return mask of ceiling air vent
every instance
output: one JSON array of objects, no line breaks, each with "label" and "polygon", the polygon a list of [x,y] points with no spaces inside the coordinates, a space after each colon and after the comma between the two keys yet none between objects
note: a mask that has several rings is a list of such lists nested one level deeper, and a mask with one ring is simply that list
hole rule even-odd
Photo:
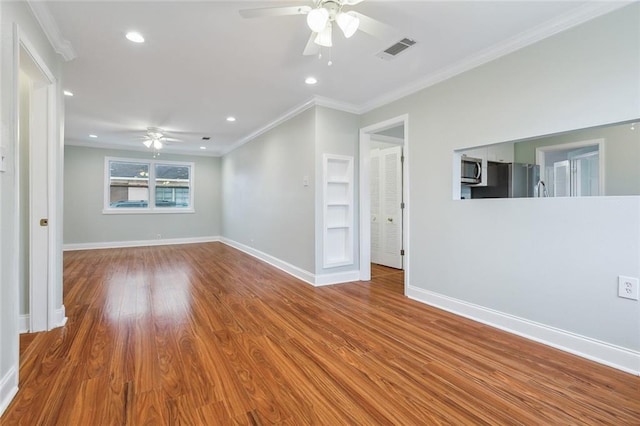
[{"label": "ceiling air vent", "polygon": [[385,60],[390,60],[394,58],[398,55],[406,50],[416,44],[416,41],[408,38],[403,38],[403,39],[384,50],[376,55],[378,57]]}]

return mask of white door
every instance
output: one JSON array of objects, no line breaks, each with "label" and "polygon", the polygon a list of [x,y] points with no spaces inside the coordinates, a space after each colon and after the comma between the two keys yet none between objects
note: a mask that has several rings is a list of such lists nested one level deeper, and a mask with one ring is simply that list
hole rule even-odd
[{"label": "white door", "polygon": [[[56,320],[55,294],[57,283],[62,289],[61,280],[57,265],[62,252],[57,250],[57,238],[49,219],[55,222],[57,208],[55,190],[57,183],[58,152],[57,127],[57,85],[53,76],[37,54],[30,43],[20,37],[19,50],[19,75],[16,81],[19,92],[17,107],[16,124],[19,130],[19,149],[16,185],[19,201],[17,209],[19,231],[15,234],[19,237],[19,250],[18,265],[20,272],[20,290],[21,310],[27,308],[29,321],[28,328],[22,323],[21,328],[27,328],[32,332],[47,330],[64,323],[63,307],[60,308],[60,320]],[[28,305],[23,304],[28,299]]]},{"label": "white door", "polygon": [[371,180],[371,262],[399,269],[403,269],[402,254],[402,163],[402,146],[387,148],[372,151],[370,174]]},{"label": "white door", "polygon": [[29,136],[28,140],[29,150],[28,160],[29,192],[28,214],[29,226],[29,239],[23,242],[29,245],[29,294],[30,332],[48,330],[49,315],[48,294],[43,294],[43,289],[49,289],[49,242],[48,209],[49,204],[48,193],[48,157],[47,134],[49,126],[47,110],[48,106],[48,89],[46,85],[35,82],[31,85],[30,92],[29,113],[27,117],[19,117],[23,120],[28,120]]}]

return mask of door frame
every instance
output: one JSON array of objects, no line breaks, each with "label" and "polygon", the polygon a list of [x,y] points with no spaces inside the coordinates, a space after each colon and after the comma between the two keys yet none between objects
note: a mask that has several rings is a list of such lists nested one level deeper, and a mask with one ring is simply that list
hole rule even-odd
[{"label": "door frame", "polygon": [[405,206],[402,212],[403,230],[403,246],[405,253],[403,261],[405,295],[409,282],[410,248],[410,224],[409,220],[410,214],[409,191],[410,187],[409,176],[409,138],[408,133],[409,115],[405,114],[360,129],[359,136],[359,217],[360,255],[359,259],[360,269],[360,280],[368,282],[371,278],[371,233],[370,218],[371,214],[370,185],[370,158],[371,140],[374,133],[380,132],[400,125],[404,125],[404,141],[402,145],[404,158],[403,169],[403,199]]},{"label": "door frame", "polygon": [[[63,304],[59,310],[56,306],[56,290],[58,286],[62,292],[61,266],[62,254],[60,241],[62,225],[59,221],[60,206],[58,203],[61,179],[58,179],[61,166],[62,140],[58,130],[61,104],[59,83],[35,47],[22,32],[18,25],[14,23],[13,79],[14,97],[13,101],[14,109],[14,166],[15,180],[14,189],[16,196],[14,238],[16,253],[20,253],[21,242],[19,225],[22,218],[20,208],[20,155],[19,151],[20,135],[20,101],[19,97],[20,71],[29,60],[32,73],[39,73],[38,77],[44,84],[38,95],[30,97],[40,105],[30,106],[30,111],[40,111],[41,116],[36,118],[36,122],[47,127],[42,133],[41,144],[46,144],[47,187],[38,189],[47,193],[47,217],[49,221],[47,228],[48,243],[46,248],[47,252],[47,281],[35,284],[29,281],[29,314],[28,327],[31,332],[51,329],[63,325],[66,321]],[[14,261],[14,276],[18,284],[19,268],[19,254]],[[39,309],[45,309],[47,314],[37,318],[31,313]],[[29,191],[30,200],[35,194],[31,185]],[[20,288],[16,293],[16,303],[19,303]]]}]

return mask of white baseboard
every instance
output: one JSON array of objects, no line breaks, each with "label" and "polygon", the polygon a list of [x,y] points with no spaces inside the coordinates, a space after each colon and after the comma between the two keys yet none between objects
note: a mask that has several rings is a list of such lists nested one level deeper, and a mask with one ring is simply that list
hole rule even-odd
[{"label": "white baseboard", "polygon": [[12,367],[0,380],[0,416],[4,412],[11,402],[13,398],[16,394],[18,390],[18,372],[16,368]]},{"label": "white baseboard", "polygon": [[53,328],[61,327],[65,325],[67,321],[65,305],[62,305],[61,308],[57,309],[54,314],[54,323]]},{"label": "white baseboard", "polygon": [[[63,305],[58,309],[54,312],[53,324],[51,329],[61,327],[65,325],[67,321],[65,306]],[[18,325],[20,334],[26,333],[30,332],[30,314],[20,315]]]},{"label": "white baseboard", "polygon": [[359,269],[355,271],[349,271],[329,274],[315,275],[315,286],[322,286],[352,282],[360,280],[360,276]]},{"label": "white baseboard", "polygon": [[517,335],[614,368],[636,375],[640,375],[640,352],[631,350],[535,322],[507,314],[477,305],[425,290],[414,286],[407,286],[407,297],[418,301]]},{"label": "white baseboard", "polygon": [[19,317],[19,321],[18,325],[19,331],[20,334],[27,333],[30,331],[30,315],[28,314],[26,315],[20,315]]},{"label": "white baseboard", "polygon": [[321,286],[355,281],[359,280],[359,271],[349,271],[340,273],[317,275],[286,262],[268,254],[238,242],[222,237],[220,240],[221,242],[248,254],[285,272],[305,282],[314,286]]},{"label": "white baseboard", "polygon": [[187,238],[165,239],[142,240],[134,241],[104,242],[70,244],[63,244],[63,251],[87,250],[134,247],[153,246],[168,245],[216,242],[220,241],[220,236],[212,236],[210,237],[195,237]]}]

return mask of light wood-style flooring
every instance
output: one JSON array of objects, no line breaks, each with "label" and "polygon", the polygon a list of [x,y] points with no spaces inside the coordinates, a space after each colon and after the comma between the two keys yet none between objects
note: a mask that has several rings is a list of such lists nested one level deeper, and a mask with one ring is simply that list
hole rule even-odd
[{"label": "light wood-style flooring", "polygon": [[64,259],[65,303],[69,320],[66,326],[49,332],[22,337],[19,393],[0,421],[1,425],[228,425],[232,424],[343,425],[519,424],[536,425],[599,424],[624,425],[640,424],[640,378],[603,366],[410,300],[402,295],[402,271],[374,266],[372,281],[315,288],[222,243],[66,252]]}]

